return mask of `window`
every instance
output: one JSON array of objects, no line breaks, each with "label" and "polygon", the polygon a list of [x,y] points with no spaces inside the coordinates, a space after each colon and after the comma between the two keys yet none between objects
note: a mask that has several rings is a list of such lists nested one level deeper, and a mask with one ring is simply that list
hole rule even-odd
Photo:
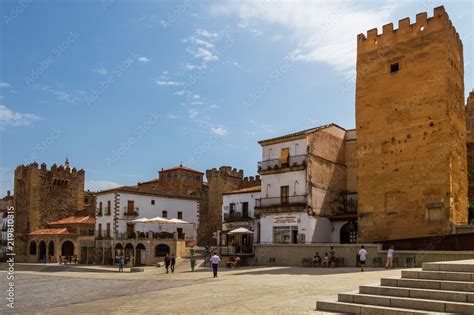
[{"label": "window", "polygon": [[285,165],[289,164],[289,148],[282,148],[281,151],[279,160],[280,164]]},{"label": "window", "polygon": [[281,203],[284,204],[288,204],[289,202],[289,186],[281,186],[280,189]]},{"label": "window", "polygon": [[181,220],[183,219],[183,215],[182,212],[178,211],[177,214],[177,218]]},{"label": "window", "polygon": [[178,237],[179,239],[183,239],[184,238],[183,229],[184,228],[177,228]]},{"label": "window", "polygon": [[249,216],[248,202],[243,202],[242,205],[242,217],[244,218],[248,218]]},{"label": "window", "polygon": [[99,205],[98,216],[102,216],[102,202],[99,202]]},{"label": "window", "polygon": [[102,237],[102,224],[99,223],[98,226],[98,238],[101,239]]},{"label": "window", "polygon": [[155,205],[155,200],[151,200],[151,205]]},{"label": "window", "polygon": [[134,200],[128,200],[127,203],[127,207],[126,214],[133,214],[134,212]]},{"label": "window", "polygon": [[427,209],[427,218],[430,223],[441,223],[443,220],[443,210],[442,206],[429,206]]},{"label": "window", "polygon": [[198,175],[196,176],[196,180],[198,183],[202,180],[201,179],[200,175]]},{"label": "window", "polygon": [[229,204],[230,212],[231,213],[235,212],[236,208],[236,207],[235,203],[231,203]]},{"label": "window", "polygon": [[399,70],[399,63],[397,62],[398,63],[394,63],[390,65],[390,71],[391,73],[398,72]]},{"label": "window", "polygon": [[167,218],[168,216],[168,212],[165,210],[162,211],[162,216],[163,218]]},{"label": "window", "polygon": [[30,244],[30,255],[36,256],[37,252],[37,246],[35,241],[32,241]]},{"label": "window", "polygon": [[106,238],[110,238],[111,236],[110,230],[111,226],[111,224],[109,223],[107,223],[106,228]]},{"label": "window", "polygon": [[170,249],[168,245],[162,244],[160,244],[155,247],[155,257],[163,257],[170,253]]},{"label": "window", "polygon": [[284,226],[282,227],[273,227],[273,242],[276,243],[297,243],[298,227],[296,226]]},{"label": "window", "polygon": [[111,201],[109,201],[111,200],[107,201],[107,208],[106,215],[111,215]]}]

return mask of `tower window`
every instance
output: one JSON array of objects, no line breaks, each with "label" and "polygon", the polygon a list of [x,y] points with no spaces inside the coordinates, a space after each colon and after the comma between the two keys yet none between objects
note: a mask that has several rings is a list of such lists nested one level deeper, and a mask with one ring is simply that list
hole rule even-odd
[{"label": "tower window", "polygon": [[399,63],[394,63],[390,65],[390,71],[391,73],[398,72],[400,67],[399,68]]}]

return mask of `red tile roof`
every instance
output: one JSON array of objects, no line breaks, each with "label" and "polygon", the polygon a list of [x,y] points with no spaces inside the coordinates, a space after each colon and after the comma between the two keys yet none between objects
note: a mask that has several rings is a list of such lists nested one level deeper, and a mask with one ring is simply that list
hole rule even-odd
[{"label": "red tile roof", "polygon": [[229,191],[230,192],[223,193],[223,195],[235,194],[239,193],[243,193],[260,192],[261,190],[261,186],[259,185],[257,186],[255,186],[238,189]]},{"label": "red tile roof", "polygon": [[204,173],[198,170],[193,169],[186,167],[182,165],[181,165],[167,169],[163,169],[163,170],[159,172],[164,172],[169,171],[178,170],[180,169],[192,172],[201,174],[205,174]]},{"label": "red tile roof", "polygon": [[96,221],[94,217],[88,216],[71,216],[56,221],[52,221],[48,222],[48,225],[58,225],[77,224],[85,224],[94,225]]},{"label": "red tile roof", "polygon": [[60,229],[41,229],[33,231],[30,233],[28,234],[33,235],[68,235],[75,234],[71,232],[66,228],[62,228]]}]

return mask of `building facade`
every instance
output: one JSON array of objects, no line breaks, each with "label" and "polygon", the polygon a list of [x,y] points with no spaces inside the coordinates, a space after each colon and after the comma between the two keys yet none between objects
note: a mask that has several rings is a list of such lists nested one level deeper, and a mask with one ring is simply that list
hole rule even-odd
[{"label": "building facade", "polygon": [[5,255],[8,251],[8,209],[13,206],[13,196],[10,191],[7,191],[7,195],[0,200],[0,261],[5,259]]},{"label": "building facade", "polygon": [[[341,242],[341,228],[356,218],[355,210],[347,207],[348,192],[347,188],[348,176],[346,161],[346,130],[334,124],[330,124],[287,135],[265,140],[258,142],[262,147],[262,160],[258,165],[259,173],[261,177],[261,198],[256,201],[256,212],[260,222],[260,243],[264,244],[279,243],[310,243]],[[352,190],[350,198],[356,199],[356,195]],[[355,176],[356,172],[351,172],[349,176]],[[351,178],[351,184],[355,179]]]},{"label": "building facade", "polygon": [[44,229],[48,229],[48,222],[58,220],[70,216],[75,216],[78,211],[84,209],[84,180],[85,174],[84,170],[79,170],[70,167],[68,161],[63,165],[58,166],[55,164],[48,170],[44,162],[39,168],[36,162],[29,165],[21,165],[16,168],[14,178],[14,187],[15,195],[14,199],[15,217],[15,248],[17,261],[26,261],[30,255],[28,250],[30,233],[36,230]]},{"label": "building facade", "polygon": [[416,14],[416,22],[411,24],[409,18],[401,19],[395,31],[392,23],[383,26],[383,34],[378,34],[376,28],[358,36],[357,45],[356,112],[358,174],[358,210],[359,240],[365,242],[427,236],[452,233],[453,225],[467,223],[467,169],[465,136],[466,130],[464,104],[464,68],[462,42],[443,7],[434,8],[434,15],[428,18],[426,13]]},{"label": "building facade", "polygon": [[[139,188],[134,187],[122,187],[96,193],[96,200],[97,204],[95,233],[97,249],[96,261],[105,264],[113,263],[120,255],[125,255],[128,261],[134,265],[154,264],[159,261],[163,260],[166,254],[174,254],[179,258],[183,253],[186,243],[195,244],[199,222],[199,199],[195,197],[167,195],[155,192],[157,189],[145,192],[143,187]],[[148,224],[132,222],[136,220],[145,218],[150,219],[160,217],[167,219],[179,219],[190,223],[188,224]]]}]

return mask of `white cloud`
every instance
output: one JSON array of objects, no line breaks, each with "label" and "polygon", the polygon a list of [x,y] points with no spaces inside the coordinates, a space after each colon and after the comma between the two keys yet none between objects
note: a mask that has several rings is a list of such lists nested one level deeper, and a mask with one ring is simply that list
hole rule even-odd
[{"label": "white cloud", "polygon": [[186,94],[188,92],[185,90],[181,90],[176,92],[173,94],[176,95],[182,96]]},{"label": "white cloud", "polygon": [[143,63],[147,63],[152,60],[146,57],[141,57],[137,59],[138,61]]},{"label": "white cloud", "polygon": [[91,70],[94,72],[101,75],[105,75],[104,76],[108,74],[108,73],[107,69],[103,66],[101,66],[99,67]]},{"label": "white cloud", "polygon": [[189,109],[188,113],[190,118],[192,119],[196,117],[199,113],[196,109]]},{"label": "white cloud", "polygon": [[197,35],[210,38],[214,38],[218,36],[218,34],[214,32],[210,32],[204,29],[197,29],[196,32]]},{"label": "white cloud", "polygon": [[200,95],[198,94],[196,94],[192,96],[194,97],[192,98],[196,99],[200,99]]},{"label": "white cloud", "polygon": [[285,31],[275,35],[283,36],[296,44],[290,57],[297,61],[308,62],[325,62],[347,76],[351,76],[355,73],[356,37],[358,33],[364,33],[368,30],[382,25],[394,20],[393,14],[404,2],[386,1],[374,6],[370,3],[366,4],[362,2],[338,0],[333,1],[293,1],[271,2],[265,1],[261,2],[229,1],[215,5],[211,9],[211,13],[219,15],[237,15],[240,19],[239,25],[259,25],[261,30],[265,26],[274,27],[281,26]]},{"label": "white cloud", "polygon": [[5,82],[0,82],[0,88],[7,88],[12,86],[8,83],[6,82]]},{"label": "white cloud", "polygon": [[208,49],[215,48],[215,46],[214,44],[204,40],[194,37],[190,37],[190,38],[183,40],[183,42],[188,43],[192,43],[197,45],[202,46]]},{"label": "white cloud", "polygon": [[183,84],[183,83],[175,81],[158,80],[154,82],[156,83],[156,84],[160,86],[178,86]]},{"label": "white cloud", "polygon": [[193,54],[195,58],[203,60],[206,63],[216,61],[220,58],[218,56],[209,50],[204,48],[199,47],[199,48],[192,53]]},{"label": "white cloud", "polygon": [[194,101],[190,103],[193,105],[201,105],[204,103],[200,101]]},{"label": "white cloud", "polygon": [[87,181],[86,179],[85,185],[86,189],[93,191],[97,191],[110,189],[123,186],[115,182],[109,181],[88,180]]},{"label": "white cloud", "polygon": [[[58,101],[69,103],[76,103],[80,101],[82,97],[60,90],[54,89],[50,87],[47,85],[35,85],[36,88],[38,88],[43,91],[50,93],[56,97]],[[86,92],[80,91],[77,92],[82,95]]]},{"label": "white cloud", "polygon": [[179,118],[179,116],[172,113],[169,113],[167,116],[168,119],[174,119]]},{"label": "white cloud", "polygon": [[228,134],[228,130],[224,128],[220,127],[216,128],[212,127],[214,128],[211,128],[211,132],[216,135],[220,136],[224,136]]},{"label": "white cloud", "polygon": [[33,114],[16,112],[3,105],[0,105],[0,127],[7,126],[27,126],[40,119],[41,118]]}]

